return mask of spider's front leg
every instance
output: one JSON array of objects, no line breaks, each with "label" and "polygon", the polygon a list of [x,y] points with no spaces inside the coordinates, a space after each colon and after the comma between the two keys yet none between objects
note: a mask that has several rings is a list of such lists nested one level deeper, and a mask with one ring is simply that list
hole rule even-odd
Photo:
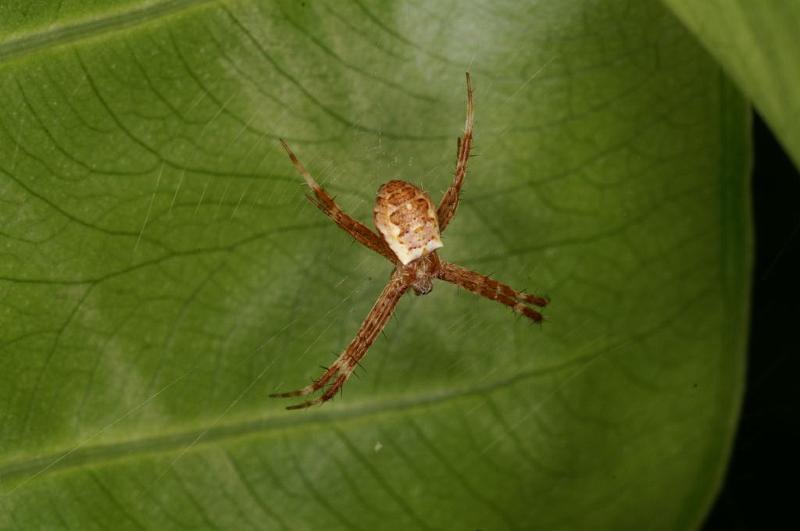
[{"label": "spider's front leg", "polygon": [[384,288],[381,294],[362,324],[358,332],[346,349],[326,371],[310,385],[294,391],[271,394],[270,397],[283,397],[306,396],[327,387],[320,397],[287,407],[287,409],[302,409],[329,401],[341,389],[369,348],[389,320],[403,294],[407,291],[410,285],[402,272],[395,270],[389,282]]},{"label": "spider's front leg", "polygon": [[281,139],[280,141],[295,168],[302,176],[314,195],[308,196],[312,203],[361,244],[384,256],[393,263],[397,263],[397,258],[382,237],[341,210],[332,197],[317,183],[289,147],[285,141]]},{"label": "spider's front leg", "polygon": [[549,302],[547,298],[518,291],[505,284],[478,273],[447,262],[441,261],[438,278],[450,282],[488,299],[496,301],[509,307],[517,313],[537,322],[541,322],[543,318],[542,314],[530,306],[545,307]]}]

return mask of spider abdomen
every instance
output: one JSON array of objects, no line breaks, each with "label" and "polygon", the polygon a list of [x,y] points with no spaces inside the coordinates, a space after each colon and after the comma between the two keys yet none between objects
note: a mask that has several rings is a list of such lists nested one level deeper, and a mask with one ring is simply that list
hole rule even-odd
[{"label": "spider abdomen", "polygon": [[405,181],[393,180],[386,183],[379,188],[374,209],[374,220],[376,226],[389,246],[404,265],[423,256],[443,246],[441,239],[436,210],[430,198],[423,190]]}]

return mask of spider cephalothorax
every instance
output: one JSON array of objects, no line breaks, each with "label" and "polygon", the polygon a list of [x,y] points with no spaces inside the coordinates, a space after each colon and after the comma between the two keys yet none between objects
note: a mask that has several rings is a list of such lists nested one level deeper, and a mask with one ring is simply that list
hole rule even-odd
[{"label": "spider cephalothorax", "polygon": [[285,142],[281,141],[293,164],[303,177],[313,193],[309,198],[321,210],[359,242],[391,261],[395,268],[388,283],[348,347],[322,375],[306,387],[293,391],[270,395],[280,397],[304,396],[326,388],[320,397],[286,408],[299,409],[328,401],[340,390],[385,325],[403,294],[411,288],[417,296],[430,293],[435,278],[461,286],[472,292],[510,307],[513,311],[539,323],[543,317],[533,306],[543,307],[549,302],[546,298],[521,292],[491,278],[444,261],[439,258],[436,250],[443,246],[441,234],[455,215],[472,143],[473,113],[472,89],[469,74],[467,74],[467,118],[463,137],[459,138],[457,163],[454,179],[437,208],[425,192],[411,183],[394,179],[379,187],[374,210],[374,221],[379,234],[344,213],[330,196],[310,175]]}]

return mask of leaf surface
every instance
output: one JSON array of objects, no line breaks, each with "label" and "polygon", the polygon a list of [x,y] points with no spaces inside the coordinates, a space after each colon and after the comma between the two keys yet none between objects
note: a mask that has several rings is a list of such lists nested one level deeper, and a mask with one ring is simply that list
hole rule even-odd
[{"label": "leaf surface", "polygon": [[796,166],[800,166],[800,92],[797,87],[800,82],[800,40],[797,35],[800,24],[800,3],[793,1],[756,2],[745,0],[714,0],[699,2],[688,0],[663,0],[720,62],[765,118],[793,160]]},{"label": "leaf surface", "polygon": [[[699,524],[714,494],[727,459],[741,392],[750,268],[748,108],[725,76],[674,17],[657,2],[348,2],[6,2],[0,21],[0,340],[0,529],[685,529]],[[283,136],[344,209],[367,223],[377,186],[395,177],[419,183],[437,199],[450,182],[463,120],[467,68],[476,84],[476,142],[458,215],[444,236],[443,258],[552,298],[543,327],[531,326],[496,304],[440,283],[428,297],[406,297],[341,398],[308,412],[288,412],[267,393],[305,384],[349,342],[389,276],[390,264],[353,242],[305,201],[303,185],[276,141]]]}]

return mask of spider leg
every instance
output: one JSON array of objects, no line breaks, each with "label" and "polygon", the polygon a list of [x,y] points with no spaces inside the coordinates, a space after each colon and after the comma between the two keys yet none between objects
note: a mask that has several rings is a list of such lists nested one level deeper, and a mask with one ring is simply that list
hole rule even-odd
[{"label": "spider leg", "polygon": [[441,260],[441,267],[439,273],[439,278],[462,287],[485,298],[499,302],[509,307],[517,313],[537,322],[541,322],[544,318],[540,312],[530,307],[532,305],[543,307],[547,305],[549,301],[544,297],[520,292],[505,284],[478,273]]},{"label": "spider leg", "polygon": [[289,410],[305,409],[314,405],[318,405],[323,403],[334,397],[337,391],[341,389],[349,376],[349,373],[340,375],[328,389],[318,398],[301,403],[285,407]]},{"label": "spider leg", "polygon": [[302,388],[293,391],[269,394],[270,397],[286,397],[303,396],[311,394],[324,387],[329,380],[338,373],[341,367],[341,355],[335,363],[326,369],[324,373],[310,384]]},{"label": "spider leg", "polygon": [[341,210],[332,197],[317,183],[289,147],[285,141],[281,139],[280,141],[295,168],[303,177],[313,194],[308,196],[309,200],[338,225],[352,236],[356,241],[382,255],[393,263],[397,263],[397,258],[382,237]]},{"label": "spider leg", "polygon": [[333,398],[346,382],[390,318],[403,294],[407,291],[410,285],[401,272],[396,270],[390,280],[384,288],[378,299],[368,314],[354,338],[345,350],[330,367],[317,379],[309,385],[298,390],[270,395],[272,397],[282,397],[305,396],[318,391],[328,385],[322,395],[314,399],[286,407],[289,409],[304,409],[314,405],[321,404]]},{"label": "spider leg", "polygon": [[440,232],[443,232],[454,216],[458,205],[460,192],[466,172],[467,163],[472,145],[474,113],[472,84],[469,72],[466,73],[467,93],[467,110],[464,136],[458,139],[457,148],[457,163],[453,182],[443,196],[437,211],[437,215]]}]

